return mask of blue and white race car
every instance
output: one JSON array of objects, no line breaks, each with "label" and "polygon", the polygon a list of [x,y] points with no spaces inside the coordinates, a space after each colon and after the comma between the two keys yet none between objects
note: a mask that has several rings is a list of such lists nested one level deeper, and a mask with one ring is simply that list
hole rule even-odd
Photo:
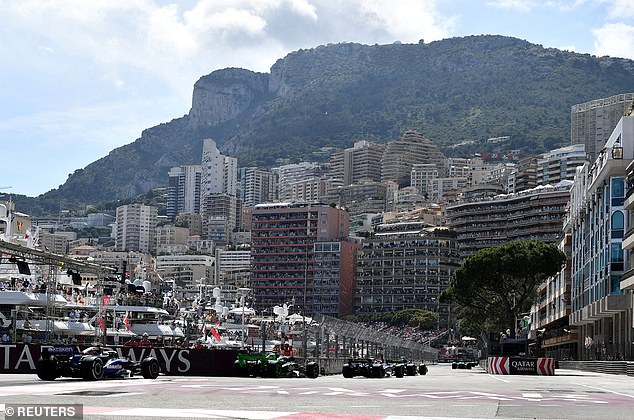
[{"label": "blue and white race car", "polygon": [[129,377],[140,372],[145,379],[157,379],[161,369],[157,359],[153,357],[147,357],[139,362],[134,361],[127,357],[120,357],[115,350],[98,346],[90,347],[82,351],[75,347],[65,346],[52,346],[42,348],[42,358],[37,362],[36,369],[37,374],[40,379],[50,381],[60,377],[68,377],[81,378],[85,380],[98,380],[104,378],[118,378]]}]

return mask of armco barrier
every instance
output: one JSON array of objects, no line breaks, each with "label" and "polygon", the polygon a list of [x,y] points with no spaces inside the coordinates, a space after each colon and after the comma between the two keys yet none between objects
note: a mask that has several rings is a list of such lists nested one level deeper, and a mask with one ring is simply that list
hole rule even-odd
[{"label": "armco barrier", "polygon": [[551,376],[555,374],[555,362],[553,358],[529,358],[500,356],[493,356],[488,358],[487,363],[487,372],[491,374],[508,375],[534,375]]},{"label": "armco barrier", "polygon": [[630,361],[560,361],[559,365],[561,368],[577,370],[600,373],[634,376],[634,362]]}]

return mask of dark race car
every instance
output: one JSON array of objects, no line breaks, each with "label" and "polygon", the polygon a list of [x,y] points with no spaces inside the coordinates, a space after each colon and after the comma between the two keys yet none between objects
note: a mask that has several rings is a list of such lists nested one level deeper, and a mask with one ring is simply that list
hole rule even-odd
[{"label": "dark race car", "polygon": [[308,362],[305,367],[302,363],[298,363],[293,357],[283,356],[279,357],[274,353],[241,353],[238,353],[233,368],[235,376],[254,376],[275,378],[284,377],[300,377],[317,378],[319,375],[319,365],[315,362]]},{"label": "dark race car", "polygon": [[400,377],[407,376],[426,375],[428,371],[427,366],[422,362],[418,365],[414,362],[403,359],[397,360],[389,360],[385,362],[392,366],[392,371],[395,377]]},{"label": "dark race car", "polygon": [[342,374],[345,378],[351,378],[357,376],[364,376],[368,378],[380,378],[394,376],[398,378],[402,378],[406,375],[411,376],[419,374],[424,375],[428,372],[426,365],[422,363],[417,367],[414,363],[403,360],[389,360],[384,362],[380,360],[371,358],[356,358],[350,359],[347,363],[343,365]]},{"label": "dark race car", "polygon": [[42,358],[37,362],[36,369],[37,374],[40,379],[50,381],[60,377],[68,377],[81,378],[85,380],[98,380],[104,378],[120,378],[132,376],[139,373],[146,379],[156,379],[160,372],[160,366],[157,359],[153,357],[147,357],[139,362],[134,361],[127,357],[121,357],[112,349],[95,346],[81,351],[75,347],[68,347],[52,346],[42,348]]},{"label": "dark race car", "polygon": [[363,376],[369,378],[381,378],[387,376],[391,376],[394,371],[394,365],[382,362],[382,361],[371,358],[356,358],[352,359],[349,359],[347,363],[343,365],[342,374],[345,378],[351,378],[357,376]]}]

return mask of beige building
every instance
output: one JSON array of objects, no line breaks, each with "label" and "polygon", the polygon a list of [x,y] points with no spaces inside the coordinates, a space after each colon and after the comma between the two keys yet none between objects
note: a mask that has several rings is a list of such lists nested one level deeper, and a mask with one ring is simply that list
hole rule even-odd
[{"label": "beige building", "polygon": [[435,144],[416,131],[406,131],[401,139],[393,141],[388,143],[383,154],[381,162],[381,179],[383,182],[390,181],[395,182],[401,187],[409,186],[411,181],[411,172],[414,164],[434,164],[439,166],[439,176],[446,176],[446,158]]}]

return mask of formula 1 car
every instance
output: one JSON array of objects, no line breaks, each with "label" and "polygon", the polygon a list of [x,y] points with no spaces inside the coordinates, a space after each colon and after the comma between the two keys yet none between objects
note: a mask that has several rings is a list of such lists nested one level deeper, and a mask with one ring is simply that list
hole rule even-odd
[{"label": "formula 1 car", "polygon": [[319,365],[315,362],[308,362],[305,367],[299,363],[292,357],[283,356],[279,357],[274,353],[239,353],[233,367],[235,376],[253,376],[277,378],[282,377],[300,377],[317,378],[319,375]]},{"label": "formula 1 car", "polygon": [[413,362],[403,359],[398,360],[388,360],[387,363],[393,366],[392,371],[393,369],[394,376],[399,377],[407,376],[426,375],[428,371],[427,367],[424,363],[420,363],[418,366]]},{"label": "formula 1 car", "polygon": [[[387,376],[391,376],[393,372],[397,376],[394,370],[395,365],[387,363],[383,363],[382,361],[371,358],[355,358],[348,360],[348,363],[344,364],[342,368],[342,375],[346,378],[351,378],[357,376],[363,376],[369,378],[381,378]],[[396,369],[401,372],[401,368]]]},{"label": "formula 1 car", "polygon": [[456,361],[452,363],[452,369],[473,369],[471,368],[476,367],[479,365],[478,362],[472,361]]},{"label": "formula 1 car", "polygon": [[121,357],[112,349],[95,346],[81,351],[75,347],[63,346],[43,347],[41,354],[42,358],[37,362],[36,369],[38,377],[43,380],[52,381],[59,377],[68,377],[81,378],[85,380],[98,380],[104,378],[123,378],[139,373],[146,379],[156,379],[160,372],[160,366],[157,359],[153,357],[146,357],[141,362],[136,362],[127,357]]}]

